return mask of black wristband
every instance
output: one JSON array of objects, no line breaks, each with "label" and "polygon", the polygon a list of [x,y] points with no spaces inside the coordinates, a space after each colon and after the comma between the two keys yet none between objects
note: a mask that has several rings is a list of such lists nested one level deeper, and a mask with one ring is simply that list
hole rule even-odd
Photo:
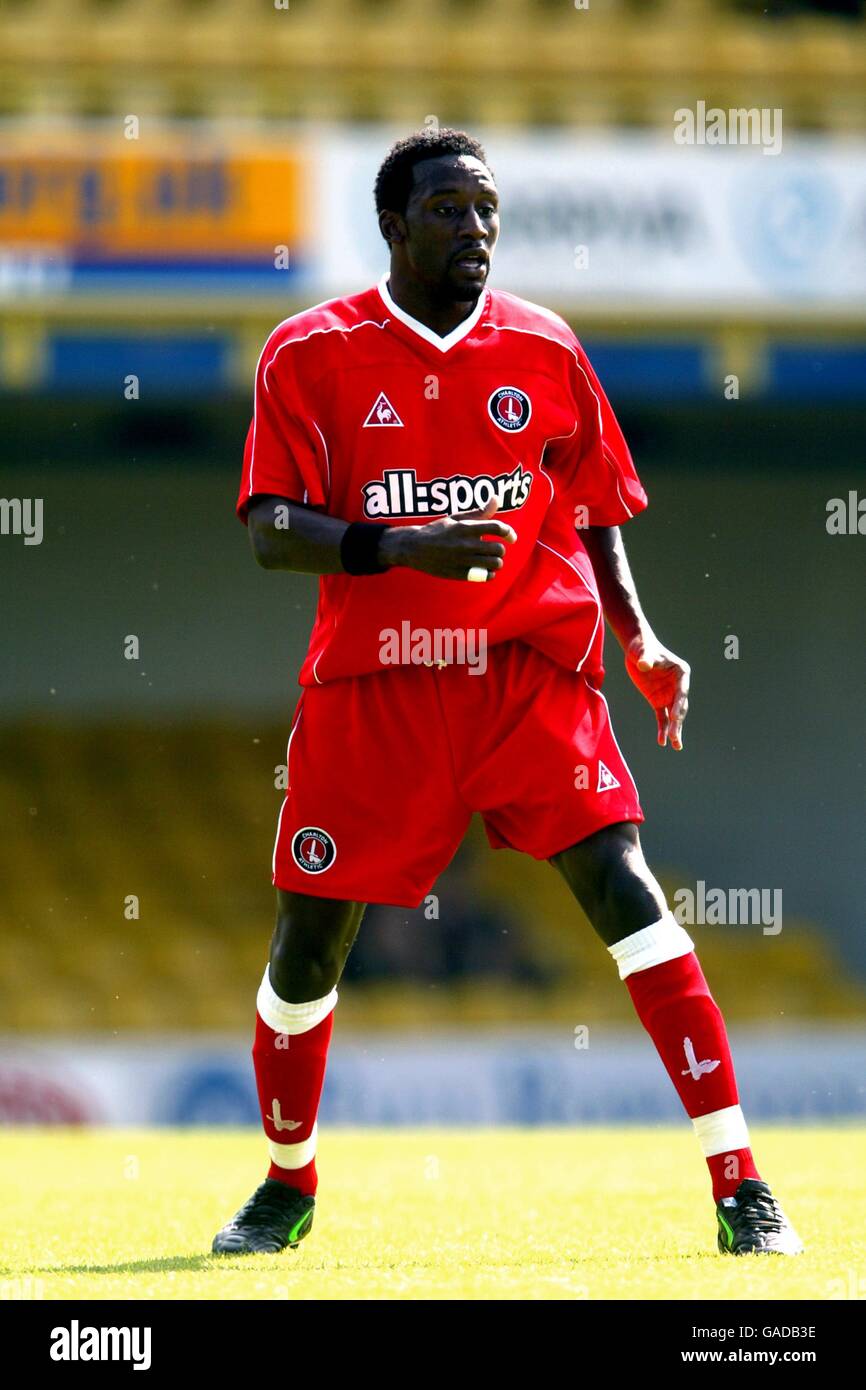
[{"label": "black wristband", "polygon": [[389,529],[387,525],[371,523],[355,522],[349,525],[342,536],[340,544],[340,557],[343,568],[348,574],[361,575],[382,573],[391,567],[378,563],[378,548],[382,533]]}]

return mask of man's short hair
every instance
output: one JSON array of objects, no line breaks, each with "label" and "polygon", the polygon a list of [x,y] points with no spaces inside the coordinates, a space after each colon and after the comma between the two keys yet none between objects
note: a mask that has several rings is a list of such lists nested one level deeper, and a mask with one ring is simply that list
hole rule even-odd
[{"label": "man's short hair", "polygon": [[450,155],[463,155],[473,157],[487,165],[485,152],[480,142],[466,132],[447,128],[431,129],[416,132],[394,143],[388,152],[377,173],[374,189],[377,215],[385,210],[405,215],[413,183],[413,172],[415,165],[425,160]]}]

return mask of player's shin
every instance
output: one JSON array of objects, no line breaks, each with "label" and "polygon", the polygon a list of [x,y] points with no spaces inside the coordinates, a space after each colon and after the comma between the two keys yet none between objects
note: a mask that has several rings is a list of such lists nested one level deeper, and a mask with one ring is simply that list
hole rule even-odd
[{"label": "player's shin", "polygon": [[734,1194],[743,1178],[759,1178],[750,1150],[748,1132],[739,1101],[735,1075],[723,1017],[709,989],[688,934],[668,911],[660,920],[628,936],[608,948],[629,991],[638,1016],[651,1037],[692,1123],[709,1166],[716,1201]]},{"label": "player's shin", "polygon": [[338,998],[336,988],[322,999],[300,1003],[285,1002],[273,991],[267,968],[257,996],[257,1018],[253,1056],[259,1102],[271,1159],[268,1177],[285,1183],[307,1195],[315,1195],[317,1183],[315,1159],[317,1130],[316,1121],[333,1024],[333,1010]]}]

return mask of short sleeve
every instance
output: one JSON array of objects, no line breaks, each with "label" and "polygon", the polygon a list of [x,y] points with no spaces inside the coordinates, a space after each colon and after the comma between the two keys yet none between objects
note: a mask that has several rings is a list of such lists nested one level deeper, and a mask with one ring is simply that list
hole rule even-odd
[{"label": "short sleeve", "polygon": [[581,345],[574,337],[570,376],[570,385],[579,424],[577,455],[573,458],[568,486],[569,500],[576,506],[586,507],[585,524],[592,526],[614,526],[622,524],[645,509],[649,501],[635,468],[630,451],[613,410]]},{"label": "short sleeve", "polygon": [[259,361],[255,379],[254,412],[245,443],[242,475],[237,505],[237,514],[246,523],[249,502],[255,494],[277,495],[312,506],[326,506],[329,490],[328,459],[325,441],[313,416],[309,390],[303,386],[298,361],[298,347],[294,344],[268,341]]}]

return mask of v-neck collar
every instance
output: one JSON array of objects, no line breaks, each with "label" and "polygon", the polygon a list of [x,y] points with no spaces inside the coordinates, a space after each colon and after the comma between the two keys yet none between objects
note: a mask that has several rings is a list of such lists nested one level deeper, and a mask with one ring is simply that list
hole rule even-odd
[{"label": "v-neck collar", "polygon": [[487,305],[488,291],[486,286],[478,300],[475,309],[448,334],[443,337],[408,313],[395,303],[387,287],[389,272],[385,272],[378,284],[378,291],[385,306],[395,318],[420,337],[443,353],[448,351],[464,339],[478,323]]}]

